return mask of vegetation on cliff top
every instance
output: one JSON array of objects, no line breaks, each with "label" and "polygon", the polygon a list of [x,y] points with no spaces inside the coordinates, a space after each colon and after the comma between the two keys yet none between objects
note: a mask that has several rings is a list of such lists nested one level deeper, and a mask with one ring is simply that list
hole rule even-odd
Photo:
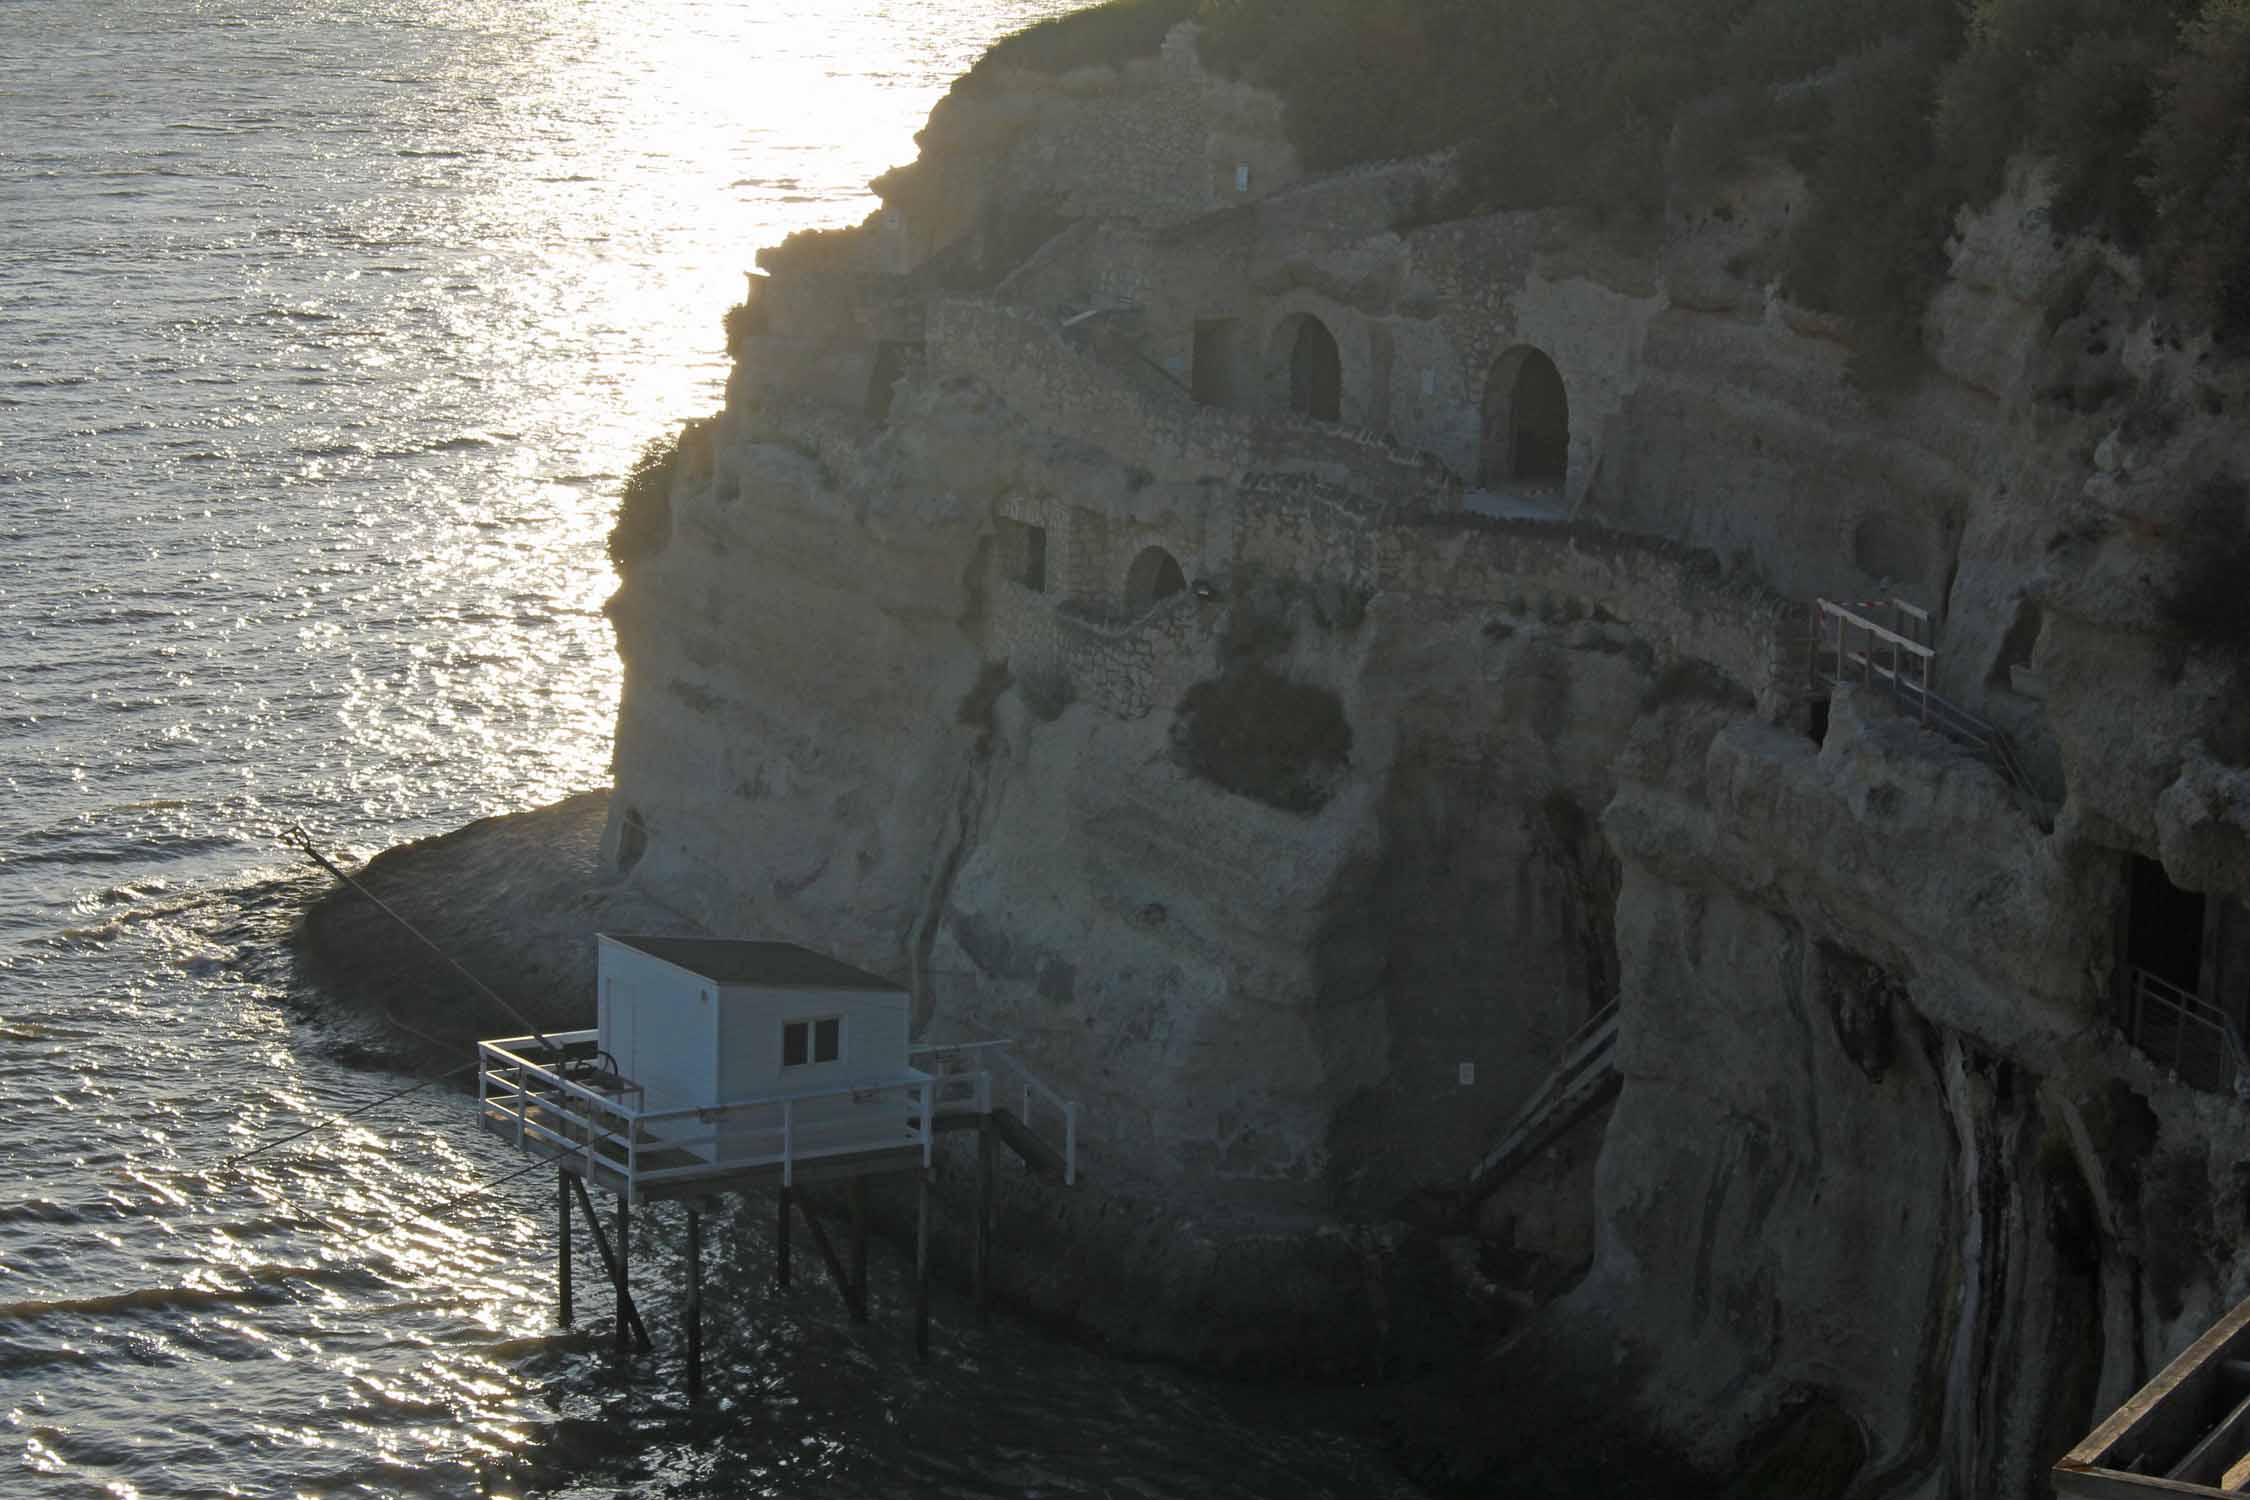
[{"label": "vegetation on cliff top", "polygon": [[1114,0],[1031,28],[998,44],[964,83],[982,87],[1002,67],[1053,71],[1150,54],[1179,19],[1201,21],[1205,64],[1276,90],[1301,157],[1315,171],[1459,147],[1456,190],[1419,217],[1454,217],[1503,209],[1574,207],[1621,228],[1658,223],[1667,198],[1764,153],[1804,170],[1813,194],[1780,269],[1786,292],[1805,305],[1844,316],[1875,365],[1910,359],[1956,209],[1991,200],[2010,156],[2028,149],[2054,164],[2056,228],[2102,234],[2145,256],[2163,284],[2225,335],[2250,335],[2250,0]]},{"label": "vegetation on cliff top", "polygon": [[1156,53],[1169,29],[1199,13],[1199,0],[1109,0],[1086,9],[1043,20],[998,41],[955,86],[972,94],[988,87],[1004,68],[1057,74],[1079,67],[1117,63]]},{"label": "vegetation on cliff top", "polygon": [[669,539],[671,524],[670,502],[673,482],[680,463],[683,434],[673,433],[650,440],[636,460],[623,484],[617,516],[607,540],[607,552],[620,573],[639,560],[661,550]]}]

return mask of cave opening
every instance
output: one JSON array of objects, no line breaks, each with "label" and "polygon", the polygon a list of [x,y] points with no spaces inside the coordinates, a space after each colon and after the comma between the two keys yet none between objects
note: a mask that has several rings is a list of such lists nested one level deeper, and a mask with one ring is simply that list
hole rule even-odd
[{"label": "cave opening", "polygon": [[2192,994],[2200,992],[2204,958],[2207,903],[2205,895],[2175,887],[2158,862],[2134,855],[2130,858],[2125,964]]},{"label": "cave opening", "polygon": [[1337,341],[1324,323],[1313,314],[1299,313],[1284,321],[1275,331],[1274,350],[1289,412],[1324,422],[1341,421],[1343,378],[1341,354]]},{"label": "cave opening", "polygon": [[1569,443],[1569,399],[1558,369],[1550,357],[1535,348],[1520,346],[1500,356],[1487,379],[1482,424],[1479,482],[1487,488],[1516,484],[1561,486],[1567,475]]},{"label": "cave opening", "polygon": [[1129,568],[1125,586],[1125,605],[1128,615],[1137,615],[1165,598],[1178,594],[1185,588],[1184,573],[1176,558],[1162,546],[1150,545],[1139,554]]},{"label": "cave opening", "polygon": [[913,341],[886,341],[877,342],[865,399],[865,415],[871,421],[881,424],[888,421],[895,395],[896,385],[905,372],[910,358],[921,351],[922,345]]},{"label": "cave opening", "polygon": [[1989,686],[2020,692],[2037,686],[2030,676],[2036,644],[2043,627],[2043,617],[2039,605],[2019,599],[2012,623],[2006,634],[1987,680]]}]

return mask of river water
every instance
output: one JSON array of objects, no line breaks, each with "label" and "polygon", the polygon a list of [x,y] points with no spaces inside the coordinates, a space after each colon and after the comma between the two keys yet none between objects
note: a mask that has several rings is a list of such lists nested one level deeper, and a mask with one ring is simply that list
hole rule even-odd
[{"label": "river water", "polygon": [[518,1164],[475,1132],[461,1096],[435,1088],[232,1167],[224,1158],[414,1082],[345,1064],[371,1024],[341,1013],[294,971],[281,940],[313,880],[274,841],[292,823],[353,854],[602,782],[620,674],[600,605],[614,584],[601,549],[620,475],[647,438],[716,404],[724,373],[719,324],[760,244],[865,214],[865,180],[900,159],[943,86],[997,34],[1067,7],[1067,0],[0,0],[0,1059],[0,1492],[9,1495],[1404,1495],[1370,1447],[1318,1418],[1330,1398],[1237,1390],[1107,1361],[939,1301],[935,1359],[915,1365],[895,1267],[879,1254],[874,1324],[852,1328],[816,1273],[771,1289],[764,1210],[715,1231],[715,1422],[689,1422],[673,1364],[677,1226],[645,1213],[637,1249],[660,1352],[620,1371],[601,1332],[553,1325],[551,1183],[538,1173],[433,1221],[412,1216]]}]

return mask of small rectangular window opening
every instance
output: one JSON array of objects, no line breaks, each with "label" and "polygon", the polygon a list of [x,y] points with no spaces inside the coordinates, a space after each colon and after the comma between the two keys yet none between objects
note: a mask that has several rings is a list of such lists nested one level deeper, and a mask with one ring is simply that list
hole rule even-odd
[{"label": "small rectangular window opening", "polygon": [[837,1061],[841,1054],[841,1017],[786,1022],[783,1032],[782,1067],[793,1067]]},{"label": "small rectangular window opening", "polygon": [[997,534],[1002,572],[1012,581],[1034,592],[1044,592],[1047,587],[1047,533],[1044,527],[1002,517],[997,520]]}]

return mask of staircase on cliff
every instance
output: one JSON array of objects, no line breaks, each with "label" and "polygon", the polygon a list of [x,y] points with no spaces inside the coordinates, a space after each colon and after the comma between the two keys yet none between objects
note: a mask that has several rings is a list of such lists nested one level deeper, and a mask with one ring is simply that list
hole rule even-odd
[{"label": "staircase on cliff", "polygon": [[1468,1195],[1472,1203],[1490,1193],[1588,1112],[1615,1095],[1622,1083],[1614,1060],[1618,1030],[1618,1005],[1613,1001],[1596,1012],[1566,1041],[1559,1061],[1546,1082],[1519,1113],[1495,1147],[1471,1170]]},{"label": "staircase on cliff", "polygon": [[2054,1491],[2061,1500],[2134,1500],[2140,1496],[2231,1496],[2250,1490],[2250,1302],[2240,1303],[2057,1463],[2052,1473]]},{"label": "staircase on cliff", "polygon": [[1930,612],[1897,599],[1862,602],[1838,602],[1822,598],[1815,600],[1803,635],[1778,647],[1777,656],[1802,651],[1813,703],[1821,703],[1832,688],[1849,684],[1888,697],[1905,713],[1992,764],[2031,805],[2046,810],[2047,798],[2029,776],[2004,731],[1935,692],[1932,682],[1936,653]]}]

